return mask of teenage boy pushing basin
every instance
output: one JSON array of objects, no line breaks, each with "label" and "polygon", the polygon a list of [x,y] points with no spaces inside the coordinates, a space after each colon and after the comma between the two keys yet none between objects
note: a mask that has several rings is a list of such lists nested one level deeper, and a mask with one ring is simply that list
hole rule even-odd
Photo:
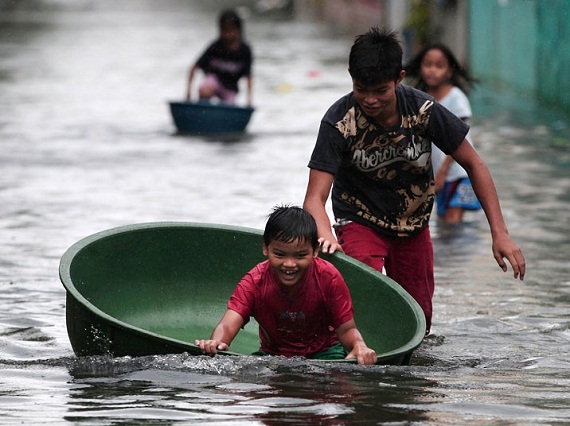
[{"label": "teenage boy pushing basin", "polygon": [[[432,299],[434,291],[433,250],[429,227],[429,221],[435,197],[435,186],[431,160],[431,143],[450,156],[466,170],[489,223],[492,239],[492,254],[503,271],[507,270],[505,259],[511,264],[515,278],[523,279],[526,271],[524,255],[510,236],[502,214],[496,190],[488,168],[465,137],[470,127],[425,93],[402,84],[405,74],[402,64],[402,49],[395,33],[373,27],[366,33],[356,37],[349,54],[349,71],[354,89],[334,103],[324,115],[309,164],[310,174],[303,207],[317,220],[320,247],[324,253],[342,252],[380,271],[385,268],[387,275],[399,284],[418,302],[426,317],[426,335],[430,332],[432,317]],[[335,236],[325,206],[330,193],[332,201]]]}]

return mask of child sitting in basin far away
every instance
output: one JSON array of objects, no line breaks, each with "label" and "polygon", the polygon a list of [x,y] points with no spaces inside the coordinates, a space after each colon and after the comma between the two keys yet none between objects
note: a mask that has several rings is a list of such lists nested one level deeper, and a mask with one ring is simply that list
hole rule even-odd
[{"label": "child sitting in basin far away", "polygon": [[241,78],[245,77],[247,81],[247,99],[248,105],[252,105],[252,76],[251,72],[253,57],[250,46],[243,40],[242,21],[238,14],[232,10],[226,10],[219,15],[219,37],[209,45],[191,68],[188,77],[186,99],[190,100],[192,96],[192,84],[197,71],[202,70],[205,76],[199,87],[199,100],[209,100],[215,98],[228,105],[234,105],[239,90],[238,83]]},{"label": "child sitting in basin far away", "polygon": [[367,346],[355,324],[352,300],[347,286],[339,271],[329,262],[318,257],[319,245],[316,222],[310,214],[297,206],[277,206],[268,218],[263,237],[262,250],[267,259],[254,267],[239,282],[228,302],[227,309],[221,320],[213,331],[209,340],[196,340],[195,344],[200,347],[202,353],[214,356],[219,351],[227,350],[239,331],[252,317],[259,323],[260,349],[253,355],[279,355],[289,357],[300,356],[312,359],[334,360],[343,359],[356,359],[359,364],[375,364],[377,360],[376,352]]}]

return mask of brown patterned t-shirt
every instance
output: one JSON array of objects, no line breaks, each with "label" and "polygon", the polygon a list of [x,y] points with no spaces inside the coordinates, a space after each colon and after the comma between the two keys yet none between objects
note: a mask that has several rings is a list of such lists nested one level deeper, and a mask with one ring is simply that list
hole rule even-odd
[{"label": "brown patterned t-shirt", "polygon": [[309,167],[335,174],[332,193],[333,212],[336,218],[350,220],[372,227],[385,235],[393,237],[403,237],[416,234],[428,226],[434,199],[434,182],[431,161],[431,142],[448,154],[453,153],[464,139],[469,129],[467,125],[425,93],[401,84],[395,87],[401,122],[399,126],[386,128],[372,121],[361,111],[351,92],[340,99],[329,108],[321,122],[316,144],[309,163]]}]

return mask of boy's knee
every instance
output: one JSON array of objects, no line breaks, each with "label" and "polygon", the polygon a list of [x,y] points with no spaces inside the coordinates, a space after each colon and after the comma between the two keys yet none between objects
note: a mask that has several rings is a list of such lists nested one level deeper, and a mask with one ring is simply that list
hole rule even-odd
[{"label": "boy's knee", "polygon": [[214,96],[214,90],[211,86],[207,85],[204,85],[199,88],[199,94],[200,98],[210,98]]}]

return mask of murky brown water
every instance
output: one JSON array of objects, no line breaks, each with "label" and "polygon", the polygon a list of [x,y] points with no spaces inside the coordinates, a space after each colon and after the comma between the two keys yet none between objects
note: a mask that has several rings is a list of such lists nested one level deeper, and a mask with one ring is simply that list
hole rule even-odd
[{"label": "murky brown water", "polygon": [[434,333],[415,353],[410,367],[318,366],[300,361],[196,358],[179,355],[131,359],[75,358],[65,330],[65,293],[57,277],[60,256],[72,243],[94,232],[130,223],[170,220],[235,224],[260,228],[274,203],[302,203],[308,171],[306,167],[322,114],[334,100],[351,89],[345,63],[352,36],[336,36],[320,23],[276,20],[250,15],[244,26],[256,54],[256,112],[244,139],[231,142],[174,135],[165,101],[183,96],[187,68],[205,44],[216,35],[215,12],[198,2],[168,1],[58,2],[39,12],[0,13],[0,304],[0,423],[163,424],[333,424],[566,424],[570,419],[570,316],[570,214],[570,149],[566,119],[535,104],[483,87],[473,97],[476,143],[494,175],[509,228],[527,256],[528,276],[522,283],[501,272],[491,257],[489,232],[482,213],[470,213],[464,226],[443,229],[434,222],[433,231],[437,258]]}]

